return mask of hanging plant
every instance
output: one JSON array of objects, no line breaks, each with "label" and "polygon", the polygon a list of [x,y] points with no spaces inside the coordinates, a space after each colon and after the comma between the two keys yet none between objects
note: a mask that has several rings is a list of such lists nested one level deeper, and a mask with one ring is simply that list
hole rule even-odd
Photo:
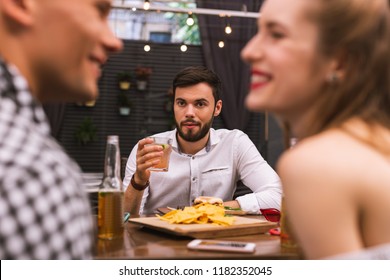
[{"label": "hanging plant", "polygon": [[152,69],[148,67],[140,67],[140,66],[135,69],[135,70],[136,81],[137,89],[142,91],[146,90],[148,81],[150,76],[152,73]]},{"label": "hanging plant", "polygon": [[120,115],[129,115],[131,110],[132,104],[132,103],[124,92],[120,92],[118,96],[118,101],[119,111]]},{"label": "hanging plant", "polygon": [[117,74],[119,88],[122,90],[126,90],[130,89],[132,76],[129,72],[124,71],[122,72]]},{"label": "hanging plant", "polygon": [[97,129],[93,122],[91,118],[87,117],[80,123],[80,124],[76,129],[74,136],[76,141],[78,144],[83,146],[88,144],[94,141],[96,141],[97,137],[96,135]]}]

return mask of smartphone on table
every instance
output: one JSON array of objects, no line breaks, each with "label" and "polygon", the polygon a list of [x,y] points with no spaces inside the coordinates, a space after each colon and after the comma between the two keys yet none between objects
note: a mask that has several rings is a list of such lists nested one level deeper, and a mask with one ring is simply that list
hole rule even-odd
[{"label": "smartphone on table", "polygon": [[187,245],[188,248],[194,250],[200,250],[221,251],[225,251],[243,253],[252,253],[255,251],[255,247],[256,247],[255,243],[248,242],[228,241],[224,240],[202,239],[195,239],[190,242]]}]

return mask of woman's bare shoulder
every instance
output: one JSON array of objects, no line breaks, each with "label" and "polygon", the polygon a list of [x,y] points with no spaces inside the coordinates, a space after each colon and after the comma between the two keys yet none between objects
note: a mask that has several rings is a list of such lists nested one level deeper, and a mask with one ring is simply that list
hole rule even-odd
[{"label": "woman's bare shoulder", "polygon": [[307,174],[314,174],[318,177],[324,177],[329,179],[329,176],[340,176],[349,178],[351,173],[356,170],[364,167],[361,163],[356,162],[356,158],[361,158],[366,156],[362,145],[355,140],[339,130],[330,130],[305,139],[301,141],[295,146],[283,154],[279,161],[277,166],[278,172],[287,176],[310,176]]},{"label": "woman's bare shoulder", "polygon": [[[303,159],[306,161],[314,161],[318,162],[319,156],[324,155],[332,156],[339,152],[339,151],[343,151],[344,142],[346,141],[342,135],[339,132],[333,131],[332,132],[328,132],[309,137],[302,140],[298,141],[296,145],[288,150],[286,153],[284,153],[281,159],[284,161],[294,161],[298,159]],[[329,157],[326,158],[330,159]]]}]

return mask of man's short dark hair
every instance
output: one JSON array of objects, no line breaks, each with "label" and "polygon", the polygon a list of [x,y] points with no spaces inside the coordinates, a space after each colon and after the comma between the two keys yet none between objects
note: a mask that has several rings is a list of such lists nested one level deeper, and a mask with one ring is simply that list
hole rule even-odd
[{"label": "man's short dark hair", "polygon": [[212,89],[213,94],[215,101],[215,105],[219,99],[220,101],[221,89],[221,81],[216,73],[203,66],[190,66],[192,67],[187,67],[180,71],[175,77],[173,81],[173,94],[175,97],[176,88],[186,87],[195,85],[203,82],[208,84]]}]

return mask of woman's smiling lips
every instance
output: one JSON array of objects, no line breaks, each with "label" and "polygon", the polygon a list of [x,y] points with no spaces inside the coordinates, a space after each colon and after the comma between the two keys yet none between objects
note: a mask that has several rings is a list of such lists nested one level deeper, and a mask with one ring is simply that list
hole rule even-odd
[{"label": "woman's smiling lips", "polygon": [[251,74],[251,90],[254,90],[264,86],[271,80],[272,76],[269,74],[259,70],[252,69]]}]

